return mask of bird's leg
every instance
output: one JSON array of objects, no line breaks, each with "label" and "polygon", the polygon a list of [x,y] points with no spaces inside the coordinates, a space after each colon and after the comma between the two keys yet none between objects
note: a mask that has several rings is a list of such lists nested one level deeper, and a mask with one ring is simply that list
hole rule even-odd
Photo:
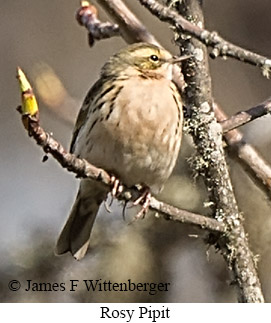
[{"label": "bird's leg", "polygon": [[117,197],[118,195],[122,193],[124,188],[122,184],[120,183],[119,179],[118,179],[113,175],[110,180],[111,182],[112,187],[111,194],[113,198]]},{"label": "bird's leg", "polygon": [[110,179],[110,184],[112,188],[111,189],[111,198],[110,203],[107,203],[107,201],[103,202],[105,203],[105,207],[108,212],[110,213],[113,211],[110,208],[113,202],[114,198],[118,196],[118,194],[122,193],[123,189],[123,185],[120,183],[119,179],[117,179],[113,174]]},{"label": "bird's leg", "polygon": [[136,199],[133,203],[134,206],[141,204],[142,206],[141,210],[139,211],[135,217],[135,219],[144,218],[149,208],[150,203],[151,199],[151,195],[149,187],[144,186],[142,190],[142,194],[140,195],[138,199]]},{"label": "bird's leg", "polygon": [[[140,185],[136,186],[136,187],[139,191],[141,193],[139,197],[132,203],[132,206],[136,206],[140,204],[142,205],[142,206],[141,210],[137,213],[133,221],[142,218],[144,218],[149,208],[150,203],[151,199],[151,195],[149,187]],[[117,178],[113,175],[112,175],[110,179],[110,183],[112,188],[110,194],[111,192],[111,200],[109,204],[108,205],[106,201],[105,203],[105,207],[108,212],[111,212],[110,207],[113,203],[113,199],[123,192],[124,187],[123,186]],[[125,210],[127,206],[128,200],[125,204],[123,211],[123,218],[125,218]]]}]

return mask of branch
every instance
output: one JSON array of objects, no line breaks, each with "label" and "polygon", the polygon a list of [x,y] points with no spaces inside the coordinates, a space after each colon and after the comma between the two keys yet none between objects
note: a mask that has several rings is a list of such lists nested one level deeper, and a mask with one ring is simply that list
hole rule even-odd
[{"label": "branch", "polygon": [[229,42],[224,39],[215,32],[211,32],[207,30],[200,27],[200,24],[197,25],[192,23],[186,19],[181,15],[174,10],[169,8],[166,6],[159,3],[155,0],[138,0],[141,4],[147,8],[153,15],[157,16],[160,20],[171,24],[175,26],[181,32],[185,33],[194,37],[200,41],[207,46],[213,48],[211,55],[210,53],[211,58],[215,58],[219,56],[226,57],[231,57],[244,62],[260,67],[264,76],[269,78],[271,71],[271,59],[268,58],[255,53],[244,49]]},{"label": "branch", "polygon": [[267,100],[260,104],[245,111],[238,112],[237,114],[225,120],[220,121],[223,131],[224,134],[234,129],[254,120],[257,118],[264,116],[271,113],[271,98],[268,98]]},{"label": "branch", "polygon": [[95,6],[91,5],[86,1],[81,1],[81,6],[76,14],[76,18],[79,24],[86,27],[89,32],[88,37],[90,46],[94,45],[95,40],[99,40],[109,38],[115,36],[119,36],[119,26],[115,24],[112,24],[108,22],[102,23],[97,17],[97,10]]},{"label": "branch", "polygon": [[127,43],[141,42],[145,42],[154,44],[159,45],[159,43],[153,35],[149,32],[145,26],[130,10],[124,3],[122,0],[96,0],[110,15],[115,22],[119,25],[120,34]]},{"label": "branch", "polygon": [[[234,280],[238,286],[239,300],[243,302],[264,302],[261,286],[255,266],[254,257],[249,247],[247,236],[242,223],[242,217],[239,212],[232,186],[222,144],[222,134],[221,127],[217,122],[213,114],[212,106],[213,100],[211,93],[211,80],[209,70],[206,47],[197,39],[189,37],[185,39],[180,35],[178,30],[177,36],[179,36],[178,42],[186,55],[193,55],[192,62],[184,62],[183,67],[185,79],[187,86],[185,93],[186,101],[191,109],[190,133],[193,137],[196,146],[198,157],[196,160],[197,169],[204,179],[213,207],[214,216],[218,219],[222,220],[227,226],[227,239],[224,237],[218,237],[216,246],[220,249],[234,277]],[[186,0],[185,3],[182,1],[178,1],[178,8],[181,14],[193,21],[197,26],[204,25],[203,13],[201,6],[201,1],[195,0]],[[169,22],[173,19],[184,19],[174,11],[165,10],[165,7],[160,7],[163,13],[155,12],[164,21],[167,13],[170,17]],[[149,3],[156,4],[156,1],[145,1],[141,0],[141,3]],[[202,52],[201,59],[197,58],[196,52]]]},{"label": "branch", "polygon": [[[77,178],[87,178],[98,181],[112,189],[112,185],[111,176],[103,169],[95,167],[84,159],[77,158],[76,156],[66,151],[62,145],[58,142],[40,126],[38,107],[32,88],[21,69],[18,68],[17,77],[20,83],[22,95],[22,106],[17,109],[21,113],[24,126],[30,137],[33,137],[38,145],[42,147],[46,154],[50,154],[60,163],[62,167],[76,174]],[[202,228],[207,229],[213,232],[225,233],[226,229],[225,225],[217,220],[187,211],[176,208],[151,197],[150,204],[150,209],[162,213],[166,219],[196,225]],[[125,189],[118,195],[118,199],[128,201],[135,199],[140,195],[140,192],[135,189],[131,189],[124,187]]]},{"label": "branch", "polygon": [[[246,169],[250,171],[250,173],[256,181],[257,184],[261,184],[261,186],[266,192],[270,197],[271,189],[271,167],[260,154],[257,150],[243,139],[243,135],[240,130],[234,129],[224,134],[224,137],[227,143],[239,158],[239,159],[246,167]],[[218,104],[214,103],[213,106],[217,120],[223,125],[224,119],[231,120],[231,118],[227,119],[227,115],[223,111]]]},{"label": "branch", "polygon": [[81,1],[81,8],[77,11],[76,16],[78,23],[86,28],[89,33],[89,40],[90,46],[93,46],[95,40],[105,39],[114,36],[122,36],[128,44],[141,41],[151,43],[158,45],[159,43],[155,38],[138,19],[127,7],[121,0],[96,0],[110,14],[117,24],[112,24],[108,22],[102,23],[97,17],[98,13],[97,8],[85,1]]}]

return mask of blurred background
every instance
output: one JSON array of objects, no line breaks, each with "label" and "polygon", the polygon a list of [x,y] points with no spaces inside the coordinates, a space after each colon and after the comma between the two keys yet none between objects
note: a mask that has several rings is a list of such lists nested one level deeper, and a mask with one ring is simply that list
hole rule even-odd
[{"label": "blurred background", "polygon": [[[21,103],[15,72],[18,65],[26,72],[38,97],[41,111],[41,122],[45,129],[53,134],[65,147],[69,146],[74,119],[86,93],[98,76],[100,68],[108,57],[126,44],[120,37],[97,42],[93,48],[88,47],[86,30],[78,25],[75,19],[75,13],[79,6],[79,0],[60,0],[56,1],[28,0],[6,1],[0,0],[0,34],[1,40],[0,53],[1,87],[0,150],[0,302],[236,302],[236,293],[222,257],[204,243],[205,233],[194,227],[168,221],[150,214],[144,219],[129,225],[122,218],[118,201],[114,205],[114,213],[108,213],[102,206],[94,228],[90,250],[85,258],[79,263],[68,254],[60,257],[54,255],[55,242],[68,215],[76,194],[78,182],[72,174],[63,169],[50,157],[46,163],[41,163],[44,153],[27,135],[22,126],[19,115],[15,109]],[[209,30],[215,30],[232,42],[271,58],[271,25],[267,23],[271,13],[271,1],[231,0],[225,1],[205,0],[206,25]],[[235,160],[228,157],[233,183],[240,208],[243,212],[252,250],[259,258],[259,272],[266,300],[271,301],[271,280],[270,276],[271,254],[271,221],[269,197],[259,189]],[[229,115],[266,100],[270,95],[270,81],[262,76],[259,69],[231,59],[226,60],[218,59],[210,62],[214,96]],[[202,182],[194,179],[187,162],[193,151],[190,139],[186,137],[175,172],[160,198],[183,208],[207,214],[202,204],[208,199]],[[170,282],[169,292],[160,292],[153,296],[145,292],[87,292],[81,283],[76,292],[26,292],[27,280],[39,283],[68,283],[70,279],[98,279],[124,282],[130,279],[134,282]],[[127,4],[149,28],[163,45],[177,55],[179,49],[173,45],[173,35],[168,25],[161,23],[134,0],[125,0]],[[270,139],[271,130],[269,117],[265,117],[242,128],[246,139],[258,148],[267,160],[271,161]],[[21,282],[23,288],[16,292],[9,291],[8,282],[14,278]],[[103,22],[111,19],[101,9],[100,18]]]}]

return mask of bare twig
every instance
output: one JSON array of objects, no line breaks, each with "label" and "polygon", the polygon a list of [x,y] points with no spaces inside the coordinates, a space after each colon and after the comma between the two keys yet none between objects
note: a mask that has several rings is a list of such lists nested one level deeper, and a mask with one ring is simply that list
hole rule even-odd
[{"label": "bare twig", "polygon": [[213,59],[219,56],[226,57],[231,57],[244,62],[260,67],[264,76],[269,77],[271,70],[271,59],[268,58],[255,53],[244,49],[229,42],[224,39],[215,32],[211,32],[205,29],[203,29],[201,24],[194,24],[186,19],[181,15],[174,10],[169,8],[166,6],[159,3],[155,0],[138,0],[141,4],[147,8],[150,12],[156,16],[161,20],[171,24],[178,28],[182,32],[188,34],[194,37],[199,40],[204,44],[209,47],[213,49],[210,55]]},{"label": "bare twig", "polygon": [[143,23],[136,17],[124,3],[122,0],[96,0],[96,2],[100,4],[110,15],[115,22],[119,25],[120,33],[124,40],[128,43],[141,42],[145,42],[154,44],[159,45],[158,41],[155,38],[147,29]]},{"label": "bare twig", "polygon": [[81,5],[80,9],[76,12],[76,17],[79,24],[85,26],[89,33],[89,45],[93,47],[95,40],[104,39],[119,35],[119,26],[115,24],[112,24],[108,22],[102,23],[97,17],[97,10],[95,6],[91,5],[86,1],[81,1]]},{"label": "bare twig", "polygon": [[[271,167],[260,154],[257,150],[243,139],[243,135],[240,130],[234,129],[224,134],[224,137],[227,143],[231,148],[238,156],[240,161],[244,164],[246,169],[249,170],[253,178],[257,180],[256,183],[261,185],[261,186],[267,193],[270,197],[271,185]],[[219,106],[218,104],[214,103],[213,105],[215,113],[217,120],[223,124],[223,121],[232,119],[227,119],[227,116]]]},{"label": "bare twig", "polygon": [[237,114],[227,119],[220,122],[223,130],[223,133],[225,133],[236,128],[241,126],[258,118],[271,113],[271,98],[268,98],[267,100],[260,104],[245,111],[238,112]]},{"label": "bare twig", "polygon": [[98,18],[98,13],[97,8],[85,1],[81,1],[81,6],[76,13],[76,17],[79,24],[86,27],[89,33],[89,42],[91,47],[94,43],[94,40],[98,40],[108,38],[114,36],[122,36],[127,43],[142,42],[152,43],[158,45],[159,45],[158,41],[155,38],[140,21],[121,0],[97,0],[98,3],[110,14],[112,18],[117,24],[113,24],[109,22],[101,22]]},{"label": "bare twig", "polygon": [[[36,114],[32,116],[28,114],[22,115],[22,119],[29,136],[33,137],[38,145],[42,147],[45,152],[50,154],[60,163],[62,167],[76,174],[77,178],[88,178],[99,181],[105,185],[111,187],[112,184],[110,175],[105,170],[96,167],[86,161],[86,160],[78,158],[74,155],[66,151],[62,145],[58,142],[40,126],[38,115]],[[150,209],[164,214],[166,219],[195,225],[214,232],[224,233],[226,226],[222,223],[214,219],[184,210],[179,209],[158,200],[151,196],[150,205]],[[130,189],[126,188],[118,197],[119,199],[128,201],[139,196],[140,193],[134,189]],[[21,112],[22,112],[22,109],[17,109]]]}]

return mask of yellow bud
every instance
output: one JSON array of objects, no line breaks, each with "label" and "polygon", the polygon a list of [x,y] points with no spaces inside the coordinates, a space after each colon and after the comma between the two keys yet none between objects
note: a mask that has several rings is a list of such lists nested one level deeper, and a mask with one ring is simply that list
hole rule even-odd
[{"label": "yellow bud", "polygon": [[17,70],[17,77],[19,81],[20,88],[22,101],[22,107],[21,111],[22,115],[27,115],[34,116],[38,111],[38,105],[32,88],[30,84],[22,70],[18,67]]},{"label": "yellow bud", "polygon": [[90,5],[88,1],[81,1],[81,7],[86,7]]}]

